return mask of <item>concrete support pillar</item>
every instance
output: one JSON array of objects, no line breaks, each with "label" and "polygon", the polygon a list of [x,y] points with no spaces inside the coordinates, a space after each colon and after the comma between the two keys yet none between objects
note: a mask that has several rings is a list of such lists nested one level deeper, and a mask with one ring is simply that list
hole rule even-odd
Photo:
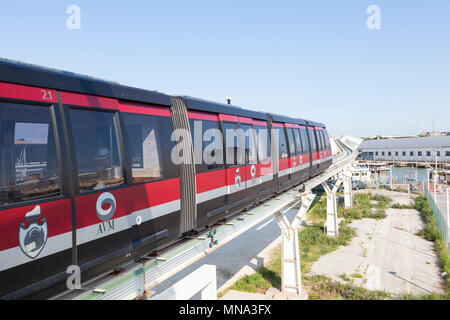
[{"label": "concrete support pillar", "polygon": [[305,217],[307,212],[316,196],[315,194],[303,194],[300,196],[301,200],[301,207],[298,212],[292,223],[290,224],[283,212],[279,211],[274,214],[277,222],[282,232],[282,290],[283,294],[288,295],[300,296],[302,293],[302,289],[300,263],[299,243],[298,236],[298,228],[303,217]]},{"label": "concrete support pillar", "polygon": [[350,170],[348,169],[342,173],[341,178],[343,180],[344,186],[344,195],[345,207],[348,208],[352,208],[354,203],[353,198],[352,179],[352,175]]},{"label": "concrete support pillar", "polygon": [[337,237],[339,234],[338,216],[337,209],[337,204],[336,193],[339,187],[342,183],[342,179],[338,179],[336,184],[331,190],[325,181],[322,185],[325,190],[327,194],[327,213],[326,232],[328,236],[333,236]]}]

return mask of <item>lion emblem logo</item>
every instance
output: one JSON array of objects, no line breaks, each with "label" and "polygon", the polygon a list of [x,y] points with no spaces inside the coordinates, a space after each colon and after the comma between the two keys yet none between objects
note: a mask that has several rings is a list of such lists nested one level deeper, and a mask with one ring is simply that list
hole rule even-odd
[{"label": "lion emblem logo", "polygon": [[36,206],[32,211],[28,212],[25,216],[25,222],[20,223],[19,234],[19,242],[21,249],[25,255],[32,259],[36,259],[44,248],[47,241],[48,231],[47,222],[45,218],[41,218],[41,206]]}]

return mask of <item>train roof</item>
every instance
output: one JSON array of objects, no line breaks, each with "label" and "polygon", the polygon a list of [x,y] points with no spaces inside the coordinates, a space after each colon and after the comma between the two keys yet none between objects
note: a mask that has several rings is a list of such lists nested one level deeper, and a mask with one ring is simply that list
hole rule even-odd
[{"label": "train roof", "polygon": [[63,71],[6,59],[0,59],[0,81],[2,81],[39,87],[102,96],[113,98],[170,106],[171,105],[170,96],[154,91],[145,90],[122,85],[117,82],[109,81],[65,71]]},{"label": "train roof", "polygon": [[237,106],[229,105],[221,103],[213,102],[197,98],[186,96],[184,96],[188,109],[195,110],[217,113],[234,115],[237,116],[263,120],[267,121],[268,117],[266,113],[245,109]]},{"label": "train roof", "polygon": [[[66,71],[59,70],[2,58],[0,58],[0,81],[40,87],[52,89],[107,97],[166,106],[171,106],[170,96],[159,92],[136,88],[123,85],[117,82],[97,78]],[[314,126],[325,127],[325,125],[321,123],[279,115],[245,109],[240,107],[187,96],[183,96],[188,109],[217,113],[227,114],[267,121],[269,114],[274,121]]]},{"label": "train roof", "polygon": [[318,127],[326,128],[326,125],[322,123],[312,121],[308,120],[306,120],[306,121],[309,126],[313,126]]},{"label": "train roof", "polygon": [[273,121],[275,122],[290,123],[302,125],[306,125],[307,124],[305,120],[294,118],[289,117],[281,115],[274,114],[270,114],[272,118]]}]

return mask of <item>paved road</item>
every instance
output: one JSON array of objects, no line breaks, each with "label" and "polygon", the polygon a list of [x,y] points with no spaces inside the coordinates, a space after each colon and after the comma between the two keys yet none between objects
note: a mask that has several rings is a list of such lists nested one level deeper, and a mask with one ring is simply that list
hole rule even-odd
[{"label": "paved road", "polygon": [[[326,275],[337,281],[346,282],[342,276],[345,272],[347,278],[356,284],[365,287],[370,290],[385,290],[392,293],[408,293],[420,295],[435,292],[444,293],[443,280],[440,275],[439,259],[434,250],[434,244],[416,235],[424,226],[418,211],[411,209],[402,210],[388,209],[386,219],[378,221],[373,219],[356,220],[350,226],[356,230],[357,234],[348,247],[342,247],[336,251],[322,257],[313,265],[311,273]],[[402,194],[387,192],[394,198],[396,203],[400,203],[406,200]]]}]

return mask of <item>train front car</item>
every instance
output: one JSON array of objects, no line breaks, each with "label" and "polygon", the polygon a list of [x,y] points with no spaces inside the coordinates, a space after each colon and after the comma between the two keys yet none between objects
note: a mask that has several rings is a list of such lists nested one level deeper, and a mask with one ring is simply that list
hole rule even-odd
[{"label": "train front car", "polygon": [[80,266],[82,282],[178,239],[182,233],[180,229],[180,170],[171,160],[170,154],[175,144],[171,138],[173,132],[170,97],[154,92],[131,88],[70,73],[5,61],[0,62],[0,299],[47,298],[66,290],[67,270],[73,266]]}]

